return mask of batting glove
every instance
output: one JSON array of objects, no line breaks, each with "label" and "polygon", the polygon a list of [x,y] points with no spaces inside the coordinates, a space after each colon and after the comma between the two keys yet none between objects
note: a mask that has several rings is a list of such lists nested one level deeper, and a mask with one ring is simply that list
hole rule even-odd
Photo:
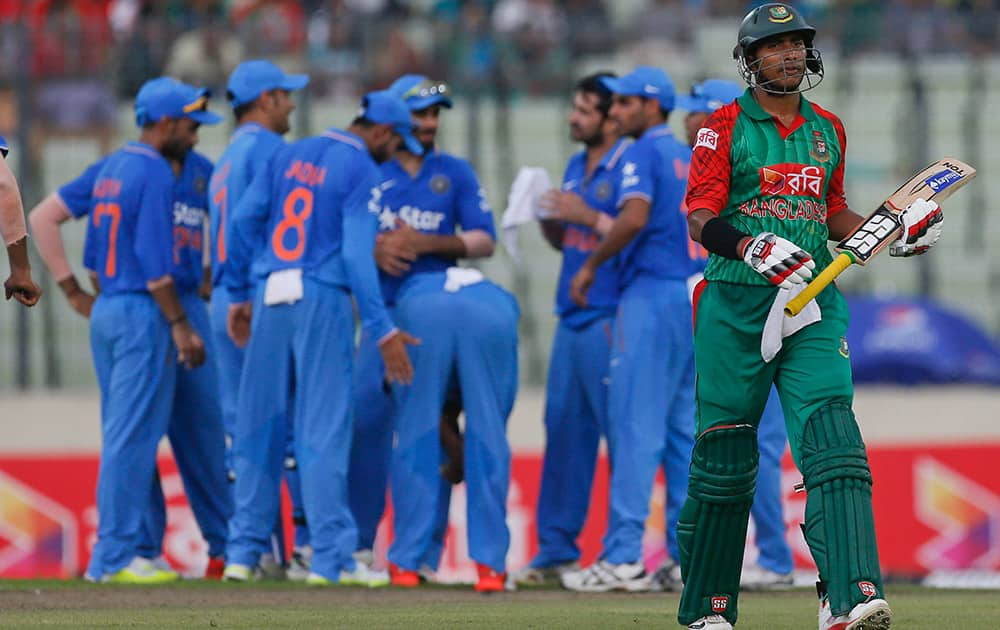
[{"label": "batting glove", "polygon": [[943,214],[939,206],[936,202],[918,198],[901,213],[902,232],[900,236],[890,247],[890,255],[896,257],[907,257],[922,254],[929,250],[940,238],[943,228]]},{"label": "batting glove", "polygon": [[815,263],[809,254],[793,243],[770,232],[763,232],[747,244],[743,254],[744,261],[773,285],[783,288],[790,288],[811,279]]}]

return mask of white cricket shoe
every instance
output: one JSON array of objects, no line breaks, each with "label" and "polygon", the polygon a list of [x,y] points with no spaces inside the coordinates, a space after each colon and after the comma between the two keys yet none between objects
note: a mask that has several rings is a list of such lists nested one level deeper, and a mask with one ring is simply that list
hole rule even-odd
[{"label": "white cricket shoe", "polygon": [[680,566],[670,558],[666,558],[656,570],[649,578],[650,588],[649,590],[659,592],[681,592],[683,585]]},{"label": "white cricket shoe", "polygon": [[530,585],[534,585],[555,584],[559,583],[563,574],[571,572],[576,572],[580,570],[579,562],[574,561],[542,567],[534,567],[530,566],[522,568],[511,576],[515,584]]},{"label": "white cricket shoe", "polygon": [[289,566],[286,572],[286,576],[288,580],[299,582],[304,582],[309,576],[312,552],[311,546],[306,545],[302,547],[296,548],[293,551]]},{"label": "white cricket shoe", "polygon": [[741,575],[740,588],[747,591],[780,590],[792,588],[794,585],[794,577],[791,572],[784,574],[773,571],[757,565],[744,568]]},{"label": "white cricket shoe", "polygon": [[563,587],[570,590],[582,592],[607,592],[615,590],[621,590],[629,592],[644,592],[650,590],[650,581],[642,562],[614,564],[603,560],[599,560],[588,567],[579,571],[566,572],[559,578]]},{"label": "white cricket shoe", "polygon": [[702,618],[688,625],[689,630],[733,630],[733,626],[721,615],[714,614]]},{"label": "white cricket shoe", "polygon": [[884,599],[872,599],[854,607],[849,614],[833,616],[830,611],[828,600],[824,600],[820,603],[819,612],[819,630],[886,630],[890,628],[892,614],[888,604]]}]

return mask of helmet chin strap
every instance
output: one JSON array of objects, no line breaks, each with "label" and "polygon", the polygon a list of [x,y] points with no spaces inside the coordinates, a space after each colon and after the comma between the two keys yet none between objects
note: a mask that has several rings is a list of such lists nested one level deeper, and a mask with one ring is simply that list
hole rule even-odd
[{"label": "helmet chin strap", "polygon": [[[820,53],[816,48],[806,48],[805,70],[796,86],[788,87],[783,80],[791,78],[782,70],[782,77],[780,77],[766,81],[760,81],[760,70],[763,60],[771,56],[781,55],[785,53],[775,53],[756,59],[748,63],[745,55],[738,58],[738,68],[746,83],[752,88],[758,88],[767,93],[779,95],[799,93],[814,89],[822,80],[824,76]],[[810,69],[810,64],[816,67]],[[780,81],[783,85],[777,85]]]}]

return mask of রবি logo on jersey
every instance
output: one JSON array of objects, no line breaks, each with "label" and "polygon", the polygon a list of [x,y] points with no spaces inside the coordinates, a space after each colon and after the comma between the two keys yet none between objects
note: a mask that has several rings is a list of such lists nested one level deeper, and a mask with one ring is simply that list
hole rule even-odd
[{"label": "\u09b0\u09ac\u09bf logo on jersey", "polygon": [[784,163],[761,167],[760,172],[760,187],[761,195],[768,196],[808,196],[821,200],[826,172],[824,168],[819,166],[793,163]]},{"label": "\u09b0\u09ac\u09bf logo on jersey", "polygon": [[858,583],[859,589],[864,596],[869,597],[873,597],[877,594],[877,590],[875,586],[872,582],[868,581],[862,581]]},{"label": "\u09b0\u09ac\u09bf logo on jersey", "polygon": [[698,129],[696,137],[696,142],[693,148],[696,149],[700,147],[704,147],[714,151],[717,149],[719,137],[719,133],[712,129],[705,127]]}]

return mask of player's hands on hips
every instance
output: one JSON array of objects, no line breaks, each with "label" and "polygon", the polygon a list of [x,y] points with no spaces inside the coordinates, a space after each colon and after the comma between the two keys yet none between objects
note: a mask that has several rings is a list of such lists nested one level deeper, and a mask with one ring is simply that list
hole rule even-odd
[{"label": "player's hands on hips", "polygon": [[770,232],[762,232],[747,244],[743,253],[744,261],[773,285],[783,288],[790,288],[811,279],[815,263],[810,255],[795,244]]},{"label": "player's hands on hips", "polygon": [[4,282],[5,296],[7,300],[14,299],[24,305],[30,307],[35,305],[39,300],[42,292],[40,288],[33,280],[29,269],[12,268],[9,278]]},{"label": "player's hands on hips", "polygon": [[943,230],[943,214],[939,206],[936,202],[918,198],[899,215],[902,223],[902,232],[900,236],[890,247],[890,255],[896,257],[906,257],[923,254],[931,248],[939,239]]},{"label": "player's hands on hips", "polygon": [[171,333],[178,352],[178,362],[183,364],[188,369],[194,368],[203,364],[205,360],[205,348],[203,340],[194,330],[186,318],[171,325]]},{"label": "player's hands on hips", "polygon": [[403,221],[397,218],[395,230],[379,233],[376,237],[374,253],[377,266],[386,273],[393,276],[401,276],[409,270],[410,264],[417,259],[419,253],[417,250],[416,243],[419,233]]},{"label": "player's hands on hips", "polygon": [[587,306],[587,294],[594,281],[596,270],[590,265],[589,261],[584,263],[571,280],[569,291],[570,296],[573,302],[582,307]]},{"label": "player's hands on hips", "polygon": [[241,348],[247,345],[250,335],[250,329],[252,314],[252,303],[248,301],[246,302],[230,304],[227,319],[227,333],[236,345]]},{"label": "player's hands on hips", "polygon": [[406,349],[406,345],[418,345],[422,342],[405,331],[397,330],[379,343],[379,348],[385,367],[385,376],[389,383],[399,383],[408,386],[412,381],[414,371]]}]

